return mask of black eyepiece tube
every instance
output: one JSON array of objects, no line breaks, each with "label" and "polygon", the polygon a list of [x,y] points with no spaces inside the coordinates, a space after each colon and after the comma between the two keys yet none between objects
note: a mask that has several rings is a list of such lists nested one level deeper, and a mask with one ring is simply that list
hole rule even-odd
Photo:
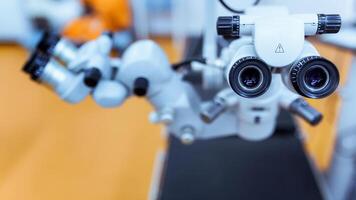
[{"label": "black eyepiece tube", "polygon": [[314,108],[309,105],[304,99],[300,98],[291,103],[291,104],[289,108],[289,111],[298,116],[304,119],[305,121],[314,126],[318,125],[322,120],[323,117],[321,113]]},{"label": "black eyepiece tube", "polygon": [[26,63],[23,68],[23,71],[28,74],[29,74],[32,80],[38,81],[42,75],[43,72],[47,64],[48,64],[50,60],[50,56],[47,54],[39,51],[35,51],[31,56]]},{"label": "black eyepiece tube", "polygon": [[54,49],[58,42],[60,41],[61,37],[60,35],[52,32],[44,32],[42,36],[42,37],[37,45],[36,50],[44,52],[48,52],[49,54],[53,54]]}]

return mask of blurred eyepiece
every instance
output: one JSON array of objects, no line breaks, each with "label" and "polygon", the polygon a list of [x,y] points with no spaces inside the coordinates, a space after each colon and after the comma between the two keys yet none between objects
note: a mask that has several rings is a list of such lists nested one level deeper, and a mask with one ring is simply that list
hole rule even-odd
[{"label": "blurred eyepiece", "polygon": [[39,82],[50,86],[58,92],[62,87],[72,83],[73,78],[74,79],[75,75],[68,70],[58,62],[53,59],[52,60],[50,55],[40,52],[35,52],[28,61],[25,65],[23,69],[25,73],[29,74],[32,79]]},{"label": "blurred eyepiece", "polygon": [[41,77],[46,66],[49,63],[50,57],[49,55],[39,52],[34,52],[29,59],[25,65],[24,64],[23,71],[26,73],[30,75],[31,79],[38,81],[40,77]]},{"label": "blurred eyepiece", "polygon": [[37,51],[40,51],[46,53],[55,57],[61,61],[65,63],[68,63],[75,59],[76,55],[77,49],[74,44],[73,44],[69,41],[67,39],[61,38],[61,36],[57,34],[48,32],[45,32],[43,35],[36,48]]},{"label": "blurred eyepiece", "polygon": [[270,69],[267,64],[266,64],[261,60],[255,57],[244,57],[236,62],[231,69],[229,73],[229,82],[232,89],[239,95],[243,97],[250,98],[254,98],[260,96],[265,93],[268,89],[271,83],[272,77]]},{"label": "blurred eyepiece", "polygon": [[321,57],[315,56],[310,56],[302,59],[296,64],[291,68],[289,78],[292,85],[295,90],[301,95],[310,98],[323,98],[330,95],[332,93],[337,89],[339,82],[339,73],[335,65],[329,61]]},{"label": "blurred eyepiece", "polygon": [[77,103],[83,100],[91,91],[88,87],[83,84],[84,73],[74,74],[55,59],[52,59],[50,54],[38,51],[33,54],[25,65],[23,69],[25,73],[29,74],[32,79],[42,84],[48,85],[54,91],[64,100],[70,103]]},{"label": "blurred eyepiece", "polygon": [[53,33],[47,32],[45,32],[42,37],[37,46],[37,50],[44,52],[47,52],[51,54],[53,53],[56,46],[59,41],[60,41],[61,37],[58,35]]}]

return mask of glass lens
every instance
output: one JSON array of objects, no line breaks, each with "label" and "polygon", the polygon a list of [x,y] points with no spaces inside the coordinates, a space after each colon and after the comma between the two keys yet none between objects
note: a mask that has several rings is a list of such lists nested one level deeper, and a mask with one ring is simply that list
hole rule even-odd
[{"label": "glass lens", "polygon": [[239,79],[243,86],[249,89],[253,89],[259,86],[261,82],[261,74],[260,70],[259,70],[255,67],[247,67],[241,71]]},{"label": "glass lens", "polygon": [[313,67],[306,72],[305,75],[304,80],[306,85],[310,88],[315,90],[319,90],[325,87],[328,81],[329,77],[328,71],[322,67],[318,66],[314,67]]}]

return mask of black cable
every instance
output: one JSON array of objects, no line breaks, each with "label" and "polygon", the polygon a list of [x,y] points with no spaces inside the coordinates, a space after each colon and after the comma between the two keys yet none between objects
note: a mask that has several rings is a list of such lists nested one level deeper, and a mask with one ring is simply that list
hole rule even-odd
[{"label": "black cable", "polygon": [[183,67],[189,66],[194,62],[198,62],[204,64],[206,64],[206,59],[204,58],[191,58],[193,59],[188,59],[178,63],[174,64],[172,64],[173,71],[174,70],[178,70]]},{"label": "black cable", "polygon": [[[219,0],[219,1],[222,5],[224,7],[228,10],[234,13],[239,14],[243,14],[246,12],[243,10],[236,10],[229,6],[229,4],[228,6],[224,0]],[[254,4],[252,5],[254,6],[258,5],[260,2],[260,0],[255,0]]]}]

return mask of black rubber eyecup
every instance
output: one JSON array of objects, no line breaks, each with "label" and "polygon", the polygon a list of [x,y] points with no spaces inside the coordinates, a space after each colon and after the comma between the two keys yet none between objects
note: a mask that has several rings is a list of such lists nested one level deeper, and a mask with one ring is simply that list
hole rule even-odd
[{"label": "black rubber eyecup", "polygon": [[36,49],[39,51],[46,52],[50,53],[51,55],[53,52],[55,47],[60,40],[62,38],[57,34],[49,32],[45,32],[42,37],[38,44]]},{"label": "black rubber eyecup", "polygon": [[[311,57],[306,57],[300,60],[297,64],[292,67],[290,74],[290,79],[293,86],[297,93],[303,96],[308,98],[317,99],[324,98],[332,94],[337,88],[339,84],[340,79],[339,72],[337,68],[333,63],[326,59],[318,56],[309,56]],[[309,70],[316,66],[327,72],[328,79],[326,83],[322,88],[313,90],[307,85],[305,80],[306,74]]]},{"label": "black rubber eyecup", "polygon": [[[234,64],[229,73],[229,82],[232,89],[239,95],[246,98],[255,98],[262,95],[269,89],[272,79],[272,74],[270,69],[268,65],[264,62],[256,57],[250,56],[249,57],[245,57],[239,60]],[[252,89],[247,88],[241,84],[240,76],[242,71],[250,67],[252,67],[256,69],[260,72],[260,76],[261,76],[259,80],[258,86]]]},{"label": "black rubber eyecup", "polygon": [[42,52],[37,51],[35,52],[34,52],[25,64],[23,68],[23,71],[28,74],[30,75],[31,79],[35,80],[36,81],[41,77],[44,70],[46,66],[50,60],[50,56],[49,55]]}]

